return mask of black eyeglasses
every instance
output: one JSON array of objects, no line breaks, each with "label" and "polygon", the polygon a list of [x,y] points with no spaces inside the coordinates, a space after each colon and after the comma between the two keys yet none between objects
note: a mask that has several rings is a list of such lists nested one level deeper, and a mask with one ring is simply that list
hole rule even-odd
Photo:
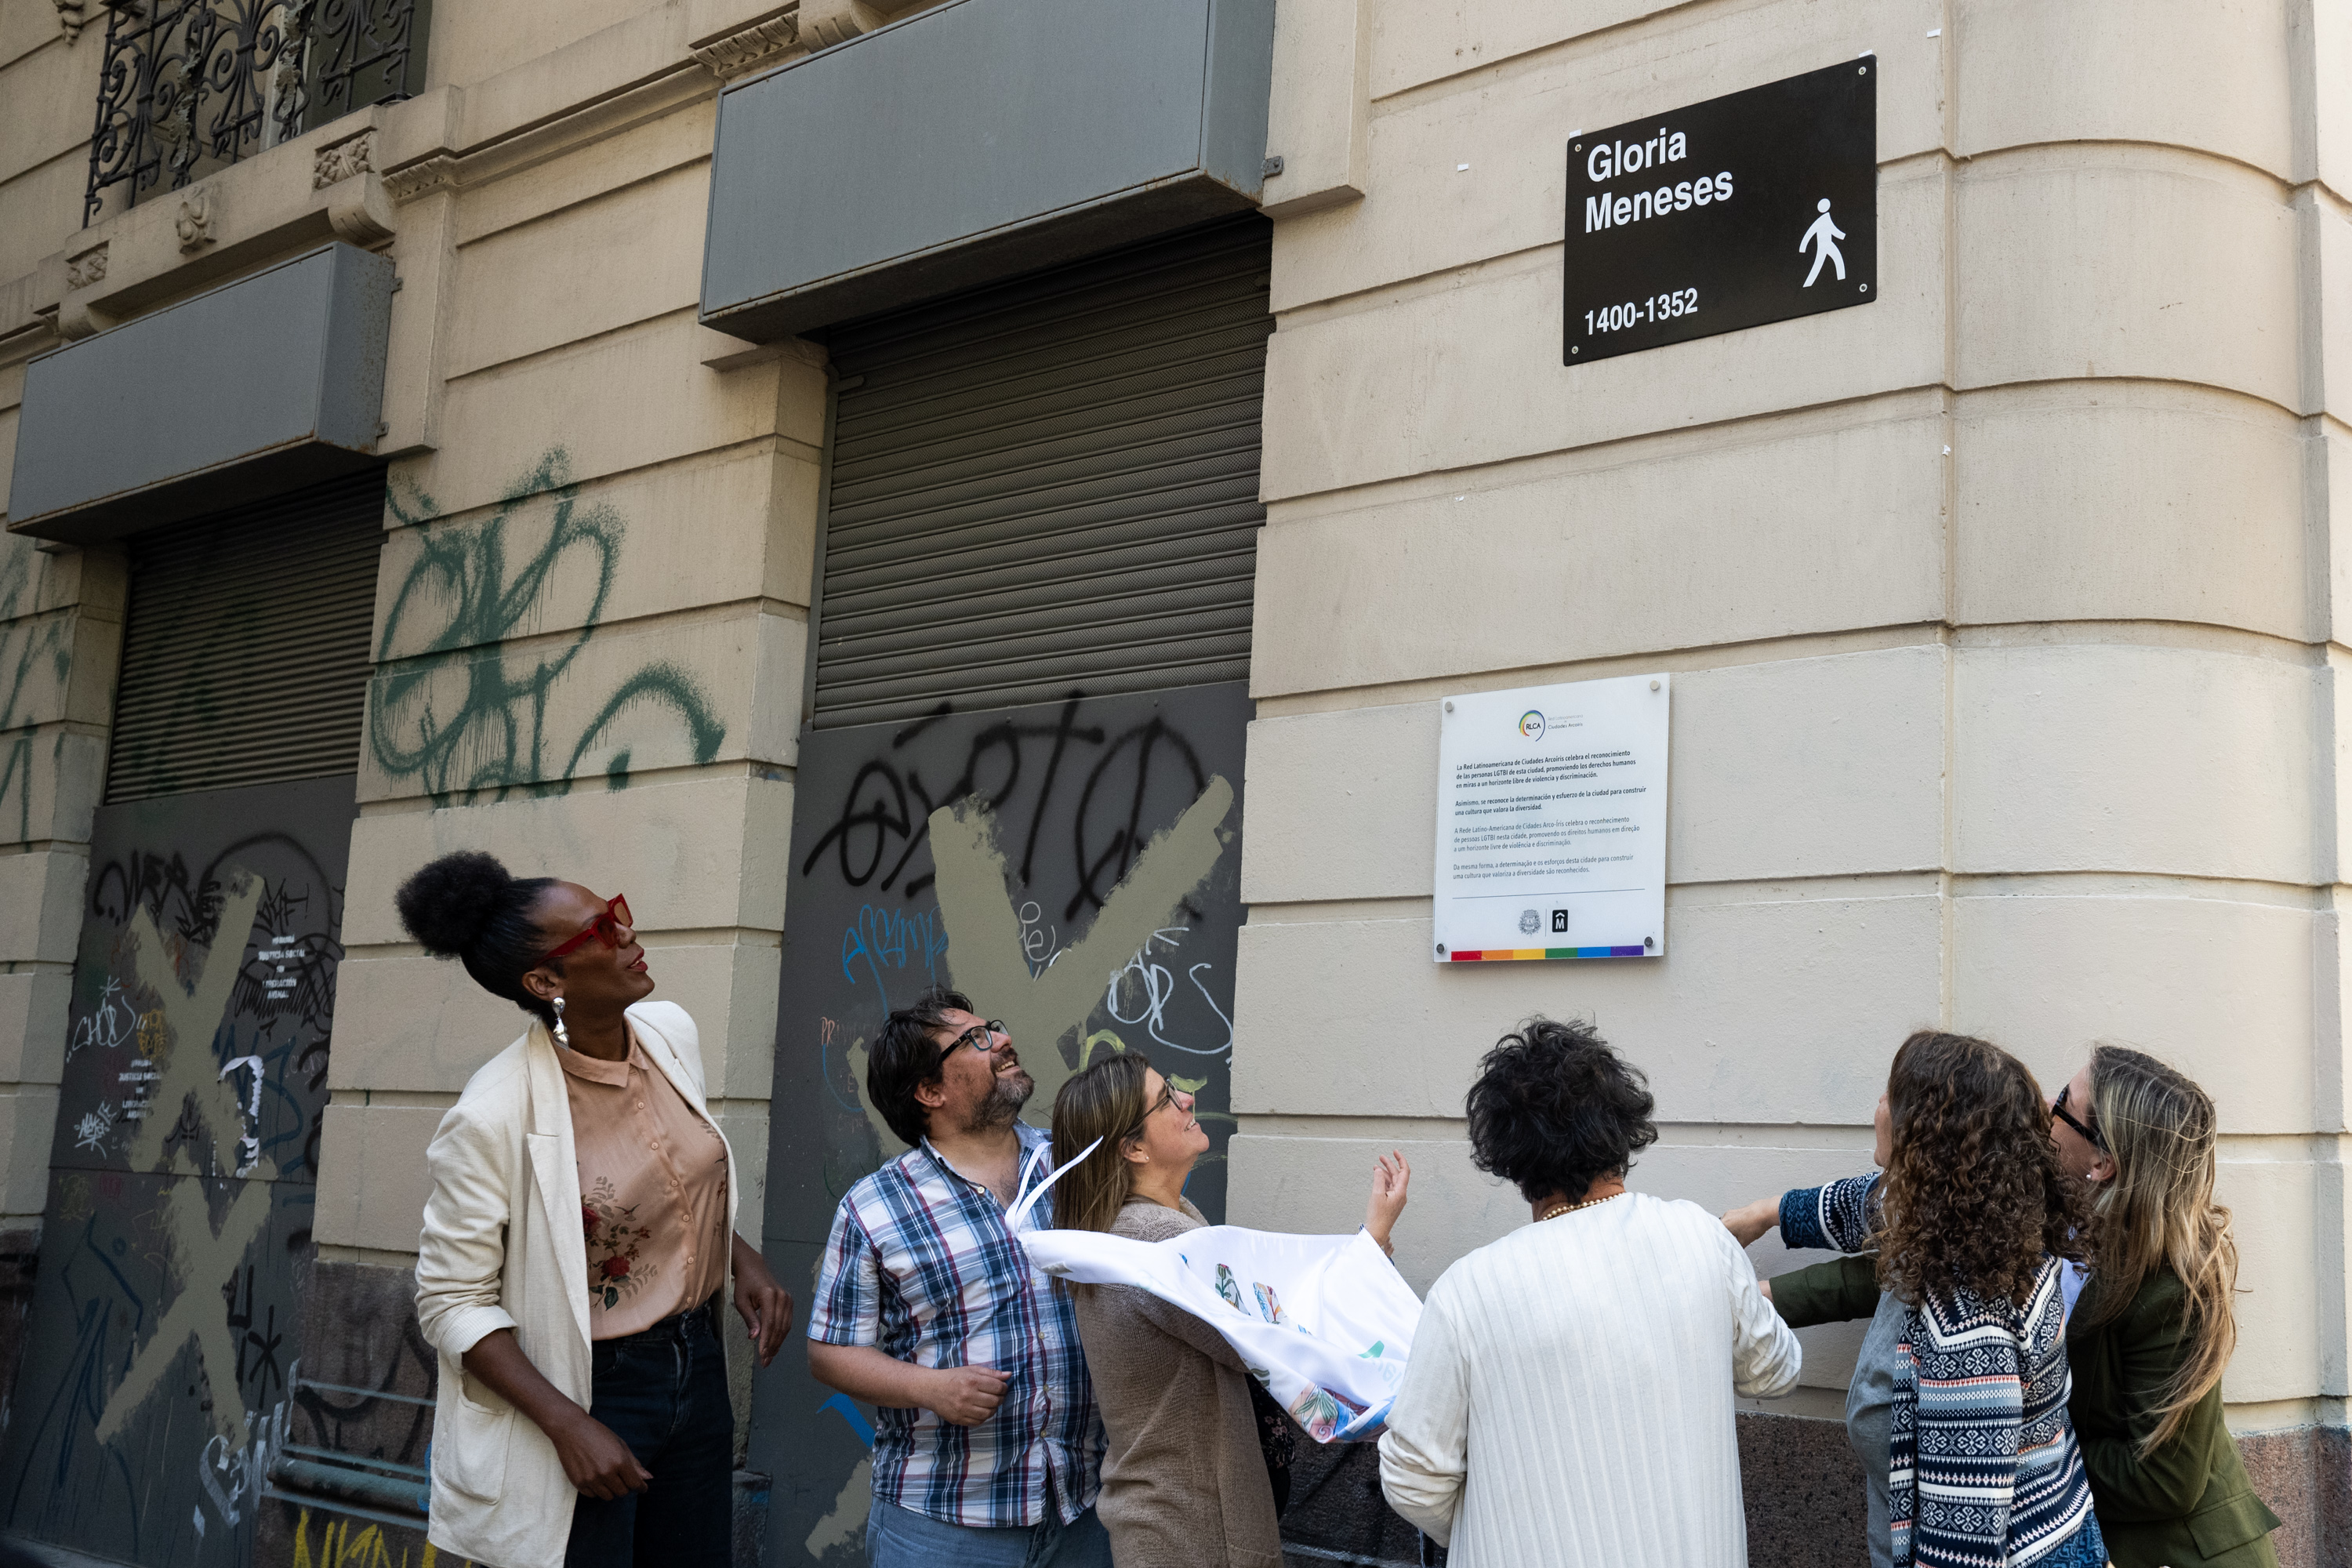
[{"label": "black eyeglasses", "polygon": [[2070,1085],[2063,1086],[2053,1106],[2053,1114],[2103,1152],[2107,1152],[2107,1146],[2094,1122],[2088,1124],[2070,1114],[2066,1108],[2071,1089]]},{"label": "black eyeglasses", "polygon": [[943,1065],[955,1050],[968,1045],[983,1055],[992,1054],[997,1048],[996,1040],[1001,1037],[1009,1041],[1009,1030],[1003,1020],[992,1020],[975,1026],[958,1037],[942,1049],[939,1061]]},{"label": "black eyeglasses", "polygon": [[1174,1084],[1163,1079],[1163,1087],[1159,1097],[1129,1131],[1118,1141],[1121,1143],[1141,1136],[1151,1119],[1162,1109],[1173,1104]]}]

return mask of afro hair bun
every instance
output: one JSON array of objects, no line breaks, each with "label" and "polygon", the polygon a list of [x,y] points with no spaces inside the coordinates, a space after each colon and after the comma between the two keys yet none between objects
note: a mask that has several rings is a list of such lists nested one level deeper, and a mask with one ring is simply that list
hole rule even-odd
[{"label": "afro hair bun", "polygon": [[405,930],[434,957],[462,956],[476,946],[515,896],[516,880],[495,857],[480,851],[459,851],[444,856],[422,867],[404,882],[394,897],[398,914]]}]

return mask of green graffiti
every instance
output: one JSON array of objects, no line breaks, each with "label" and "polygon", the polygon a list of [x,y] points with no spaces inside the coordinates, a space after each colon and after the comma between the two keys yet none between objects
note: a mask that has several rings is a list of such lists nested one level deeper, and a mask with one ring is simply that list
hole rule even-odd
[{"label": "green graffiti", "polygon": [[[70,617],[62,615],[37,621],[27,619],[35,611],[37,574],[45,561],[26,540],[16,540],[0,574],[0,812],[12,803],[19,823],[13,842],[29,842],[33,837],[31,811],[37,734],[40,721],[26,712],[27,685],[47,668],[62,692],[71,667]],[[51,740],[51,767],[62,767],[66,737],[60,732]]]},{"label": "green graffiti", "polygon": [[[709,761],[725,737],[725,728],[712,717],[699,698],[695,682],[686,671],[673,665],[661,663],[646,666],[622,684],[583,731],[564,770],[567,776],[574,773],[582,757],[624,710],[639,704],[672,710],[691,735],[698,761]],[[607,772],[614,788],[625,786],[630,752],[625,748],[615,755]]]},{"label": "green graffiti", "polygon": [[[624,679],[573,742],[559,772],[546,766],[562,743],[549,734],[548,699],[600,626],[615,579],[626,523],[612,507],[579,502],[566,452],[558,447],[506,492],[495,515],[478,525],[421,534],[421,552],[403,578],[385,616],[370,695],[369,744],[375,762],[394,778],[416,781],[436,805],[505,800],[512,792],[541,796],[569,793],[583,758],[594,747],[625,737],[642,745],[646,722],[680,725],[698,763],[713,760],[727,732],[696,679],[673,663],[649,662]],[[517,653],[503,645],[533,633],[559,564],[568,562],[594,571],[594,594],[575,628],[558,643]],[[508,529],[526,505],[538,502],[551,508],[551,525],[541,544],[509,560]],[[419,491],[404,499],[395,486],[390,506],[404,524],[423,524],[441,515],[431,497]],[[609,788],[625,788],[634,746],[622,746],[602,772]],[[451,670],[462,674],[462,693],[451,703],[437,678]],[[420,620],[434,628],[419,647],[413,633]]]}]

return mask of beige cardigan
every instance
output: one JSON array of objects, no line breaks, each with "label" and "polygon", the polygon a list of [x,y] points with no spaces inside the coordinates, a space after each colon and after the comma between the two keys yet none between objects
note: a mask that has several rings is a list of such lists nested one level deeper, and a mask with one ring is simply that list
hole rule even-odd
[{"label": "beige cardigan", "polygon": [[[1135,1286],[1080,1287],[1074,1291],[1079,1331],[1108,1441],[1097,1507],[1119,1568],[1184,1568],[1221,1563],[1233,1568],[1283,1568],[1278,1524],[1258,1436],[1247,1372],[1226,1341],[1204,1321]],[[1136,1197],[1122,1209],[1112,1234],[1145,1242],[1160,1242],[1207,1224],[1189,1201],[1181,1213]]]},{"label": "beige cardigan", "polygon": [[[438,1352],[439,1373],[431,1468],[430,1543],[492,1568],[562,1568],[576,1493],[551,1440],[527,1417],[462,1369],[461,1355],[489,1332],[512,1327],[524,1354],[556,1388],[586,1408],[593,1401],[587,1262],[569,1101],[554,1042],[537,1024],[478,1071],[440,1124],[425,1156],[432,1180],[419,1247],[416,1306],[421,1331]],[[639,1043],[692,1108],[708,1119],[697,1030],[690,1017],[674,1003],[648,1001],[626,1009]],[[730,1236],[740,1184],[730,1146],[727,1154]]]}]

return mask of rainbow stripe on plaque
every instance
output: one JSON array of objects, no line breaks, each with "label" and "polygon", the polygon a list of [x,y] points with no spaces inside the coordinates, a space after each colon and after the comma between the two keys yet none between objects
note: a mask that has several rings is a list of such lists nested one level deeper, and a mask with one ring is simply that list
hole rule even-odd
[{"label": "rainbow stripe on plaque", "polygon": [[1452,963],[1633,957],[1645,956],[1649,950],[1638,945],[1596,946],[1455,951],[1447,955]]}]

